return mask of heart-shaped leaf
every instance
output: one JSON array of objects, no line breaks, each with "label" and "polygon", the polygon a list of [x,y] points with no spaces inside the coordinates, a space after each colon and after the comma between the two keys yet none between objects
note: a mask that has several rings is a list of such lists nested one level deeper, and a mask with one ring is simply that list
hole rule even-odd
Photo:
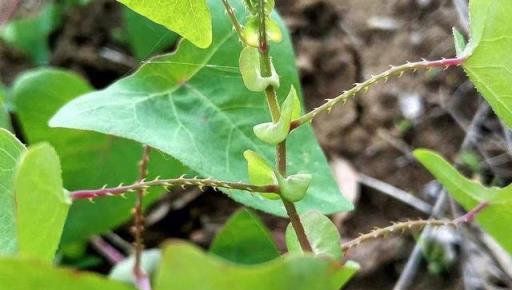
[{"label": "heart-shaped leaf", "polygon": [[464,69],[478,90],[490,104],[496,114],[510,127],[512,127],[512,79],[512,59],[509,54],[512,50],[512,21],[509,20],[512,13],[512,1],[480,0],[471,0],[470,5],[471,27],[471,39],[466,47],[462,56],[467,58],[463,64]]},{"label": "heart-shaped leaf", "polygon": [[490,204],[477,215],[477,220],[481,226],[495,238],[508,252],[512,254],[512,235],[510,235],[510,226],[512,223],[512,184],[504,188],[486,187],[477,182],[469,180],[463,176],[445,160],[438,154],[428,150],[421,149],[415,150],[414,155],[436,178],[446,189],[454,199],[468,211],[474,208],[484,201]]},{"label": "heart-shaped leaf", "polygon": [[210,252],[230,261],[240,264],[257,264],[269,261],[279,257],[279,252],[275,244],[269,231],[266,227],[254,213],[247,209],[240,209],[232,215],[215,238],[210,248]]},{"label": "heart-shaped leaf", "polygon": [[14,189],[14,182],[18,161],[20,156],[25,149],[22,143],[11,133],[4,129],[0,128],[0,255],[9,255],[17,253],[16,230],[16,215]]},{"label": "heart-shaped leaf", "polygon": [[[14,109],[20,123],[23,134],[28,143],[47,142],[54,146],[62,161],[63,178],[65,187],[70,190],[102,187],[103,185],[116,186],[120,183],[131,183],[137,179],[137,164],[142,154],[142,146],[135,142],[97,133],[49,127],[47,122],[55,112],[64,104],[80,95],[92,91],[91,86],[80,77],[73,73],[61,70],[44,68],[32,71],[26,73],[16,80],[12,90]],[[63,242],[84,241],[92,235],[104,232],[126,221],[131,218],[130,211],[134,203],[134,195],[127,195],[127,198],[101,198],[92,203],[88,201],[80,201],[74,202],[69,214],[64,233]],[[184,173],[185,169],[179,162],[159,152],[153,150],[149,167],[150,178],[160,175],[168,177],[178,176]],[[146,204],[153,202],[159,195],[162,189],[154,189],[144,199]]]},{"label": "heart-shaped leaf", "polygon": [[205,48],[211,44],[212,40],[212,30],[211,17],[205,0],[189,0],[185,1],[181,0],[166,0],[152,1],[130,0],[117,0],[136,12],[158,23],[179,34],[190,41],[198,47]]},{"label": "heart-shaped leaf", "polygon": [[[252,150],[259,153],[270,164],[274,163],[275,147],[264,144],[255,137],[252,131],[253,125],[270,120],[263,93],[250,93],[242,82],[236,57],[241,50],[237,37],[220,1],[213,1],[211,7],[214,24],[214,42],[207,50],[198,49],[186,41],[180,43],[176,53],[157,58],[144,65],[133,75],[117,82],[104,90],[88,94],[72,101],[62,108],[49,123],[54,126],[97,131],[142,142],[169,154],[203,176],[226,180],[248,180],[246,162],[243,157],[244,150]],[[315,139],[310,126],[301,126],[290,135],[288,141],[289,168],[291,172],[309,171],[314,175],[309,192],[303,200],[297,203],[298,210],[318,209],[325,214],[352,209],[352,205],[339,193],[325,158]],[[277,92],[283,99],[292,85],[299,89],[298,77],[290,40],[287,34],[282,43],[272,46],[271,52],[276,69],[282,77],[282,88]],[[246,192],[228,191],[229,196],[245,205],[283,216],[287,213],[282,202],[258,198]],[[238,12],[238,17],[242,20],[244,12],[242,4],[237,2],[233,3]],[[282,31],[287,31],[280,23]]]},{"label": "heart-shaped leaf", "polygon": [[[317,211],[313,210],[301,215],[301,221],[304,227],[306,235],[312,247],[314,254],[320,256],[328,256],[337,261],[341,261],[342,255],[340,235],[336,227],[329,218]],[[286,231],[286,242],[289,252],[294,253],[303,253],[303,252],[293,227],[289,224]]]},{"label": "heart-shaped leaf", "polygon": [[274,290],[338,290],[358,271],[358,265],[352,262],[342,265],[329,259],[309,256],[287,256],[257,265],[237,265],[207,254],[195,246],[182,242],[172,242],[165,247],[161,266],[157,276],[155,290],[224,290],[228,289],[233,290],[263,289]]}]

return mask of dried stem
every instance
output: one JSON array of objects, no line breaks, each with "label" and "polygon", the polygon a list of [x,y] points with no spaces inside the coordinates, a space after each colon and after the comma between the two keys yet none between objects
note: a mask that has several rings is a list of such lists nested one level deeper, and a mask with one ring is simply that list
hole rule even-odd
[{"label": "dried stem", "polygon": [[243,28],[236,16],[235,12],[233,8],[230,4],[228,0],[222,0],[226,12],[233,25],[234,30],[236,31],[240,40],[245,47],[247,44],[243,32]]},{"label": "dried stem", "polygon": [[127,192],[134,192],[140,189],[146,189],[151,187],[160,186],[167,188],[178,186],[183,188],[193,186],[195,186],[202,190],[206,187],[210,187],[216,189],[221,188],[242,190],[256,193],[261,192],[266,192],[279,193],[279,187],[276,185],[271,185],[257,186],[249,184],[234,182],[229,182],[211,179],[187,178],[181,177],[174,179],[157,179],[150,181],[146,181],[142,180],[130,185],[121,185],[117,187],[75,191],[70,193],[72,200],[88,199],[92,199],[100,197],[123,195]]},{"label": "dried stem", "polygon": [[[270,76],[272,72],[271,69],[271,61],[266,31],[265,10],[264,0],[259,0],[259,42],[260,64],[261,73],[263,77]],[[312,248],[310,243],[307,238],[304,228],[294,203],[283,200],[284,205],[291,223],[295,231],[302,249],[308,252],[312,252]],[[277,99],[277,95],[273,86],[266,87],[265,93],[273,122],[277,122],[280,116],[280,109]],[[276,163],[279,173],[285,178],[287,174],[286,163],[287,165],[286,140],[276,146]]]},{"label": "dried stem", "polygon": [[[141,187],[136,190],[136,202],[132,212],[134,216],[134,224],[131,230],[134,237],[134,241],[133,243],[135,260],[133,268],[133,274],[135,278],[135,285],[141,290],[150,290],[151,287],[148,276],[142,268],[141,262],[142,254],[145,246],[142,235],[144,230],[144,216],[142,206],[143,198],[146,193],[147,189],[146,187]],[[139,182],[141,182],[148,176],[148,163],[149,165],[151,147],[144,145],[142,157],[139,163]]]},{"label": "dried stem", "polygon": [[444,59],[433,61],[424,60],[419,62],[408,63],[398,66],[393,66],[388,70],[382,73],[372,77],[364,82],[355,84],[354,87],[349,90],[345,91],[340,95],[332,99],[327,99],[326,103],[295,120],[292,121],[291,130],[292,130],[310,121],[319,114],[325,111],[329,112],[337,103],[349,101],[349,99],[362,91],[365,91],[380,81],[387,81],[388,78],[396,76],[401,77],[406,71],[415,71],[421,69],[443,68],[445,69],[454,66],[458,66],[462,64],[465,59],[463,58],[453,58],[449,59]]}]

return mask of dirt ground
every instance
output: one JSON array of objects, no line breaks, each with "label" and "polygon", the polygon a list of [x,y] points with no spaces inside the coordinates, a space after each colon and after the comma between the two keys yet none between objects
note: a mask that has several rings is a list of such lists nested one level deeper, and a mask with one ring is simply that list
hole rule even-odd
[{"label": "dirt ground", "polygon": [[[415,162],[411,155],[413,148],[424,147],[434,149],[453,160],[457,155],[467,128],[480,104],[479,98],[460,69],[452,69],[445,71],[422,71],[378,85],[344,105],[336,108],[328,115],[321,115],[314,123],[315,132],[329,159],[342,178],[364,174],[404,190],[431,204],[435,202],[429,183],[433,178]],[[322,103],[324,99],[335,97],[353,84],[385,70],[392,64],[397,65],[412,61],[453,57],[455,53],[452,38],[452,26],[465,30],[451,0],[278,0],[278,7],[292,33],[307,107],[311,109]],[[53,52],[51,64],[72,69],[86,76],[96,88],[101,88],[134,69],[137,64],[129,59],[118,63],[98,55],[98,48],[109,47],[121,51],[127,50],[112,42],[110,27],[118,25],[120,15],[113,1],[99,0],[67,16],[65,26],[52,35],[51,44]],[[166,237],[186,238],[207,247],[215,233],[227,218],[238,206],[222,194],[201,194],[195,191],[190,191],[186,194],[172,195],[158,204],[148,218],[155,221],[149,227],[145,238],[149,246],[156,246]],[[364,244],[348,252],[347,257],[361,263],[362,271],[346,289],[353,290],[392,289],[397,280],[414,245],[414,238],[406,236],[399,236]],[[359,190],[351,189],[357,209],[352,213],[332,217],[339,225],[344,240],[348,240],[377,226],[381,227],[406,218],[426,218],[427,215],[366,185],[359,185]],[[455,265],[442,274],[429,274],[423,262],[412,289],[478,289],[464,287],[459,264]],[[10,84],[18,74],[31,66],[21,55],[0,45],[0,74],[4,83]],[[262,215],[283,250],[283,233],[287,224],[285,220]],[[482,138],[499,134],[499,123],[490,115],[481,126]],[[493,157],[504,150],[491,142],[482,142],[479,149]],[[508,179],[506,168],[510,161],[506,160],[492,166],[493,172],[502,172],[501,178]],[[123,237],[130,237],[125,227],[116,231]],[[352,188],[357,188],[356,179],[352,179]],[[350,170],[339,164],[348,164],[354,169]],[[162,218],[157,212],[167,212]],[[494,289],[509,289],[502,285]]]}]

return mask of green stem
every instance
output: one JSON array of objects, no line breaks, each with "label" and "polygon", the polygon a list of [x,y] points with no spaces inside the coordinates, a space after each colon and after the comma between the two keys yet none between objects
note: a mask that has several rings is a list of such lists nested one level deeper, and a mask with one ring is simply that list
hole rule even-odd
[{"label": "green stem", "polygon": [[[259,0],[259,42],[260,64],[261,73],[263,77],[271,76],[271,60],[269,52],[269,48],[267,39],[265,23],[266,17],[264,9],[264,0]],[[312,252],[312,247],[307,237],[302,223],[294,203],[283,200],[283,203],[291,223],[295,231],[302,249],[307,252]],[[265,93],[273,122],[277,122],[280,116],[280,110],[275,89],[271,86],[266,88]],[[287,161],[286,148],[286,140],[276,146],[276,163],[279,173],[285,178],[287,174],[286,165]]]},{"label": "green stem", "polygon": [[406,71],[415,71],[419,69],[446,68],[453,66],[459,66],[464,62],[465,58],[454,58],[450,59],[444,59],[433,61],[424,60],[420,62],[408,63],[398,66],[393,66],[388,70],[369,79],[362,83],[356,83],[353,88],[344,92],[340,95],[332,99],[327,99],[326,103],[295,120],[292,121],[291,126],[291,130],[311,121],[315,117],[319,114],[326,111],[328,112],[337,104],[341,102],[345,102],[362,91],[366,91],[370,87],[380,81],[387,81],[388,78],[395,76],[401,77]]}]

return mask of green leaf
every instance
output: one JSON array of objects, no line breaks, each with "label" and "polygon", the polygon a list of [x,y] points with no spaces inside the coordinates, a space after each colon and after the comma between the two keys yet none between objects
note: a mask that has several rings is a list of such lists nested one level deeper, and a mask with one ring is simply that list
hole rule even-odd
[{"label": "green leaf", "polygon": [[235,263],[240,264],[257,264],[269,261],[280,256],[279,252],[274,242],[270,233],[266,227],[254,213],[247,209],[240,209],[232,215],[215,238],[210,248],[210,252]]},{"label": "green leaf", "polygon": [[[16,112],[24,135],[29,144],[46,141],[54,146],[62,161],[63,178],[65,187],[70,190],[74,190],[90,188],[99,188],[106,184],[110,186],[116,186],[120,183],[133,183],[138,177],[137,163],[142,154],[142,146],[132,141],[122,139],[97,133],[56,128],[50,128],[47,124],[52,115],[63,105],[81,94],[92,91],[91,86],[79,76],[69,72],[53,69],[39,69],[25,74],[16,81],[12,90],[12,94]],[[122,198],[101,198],[92,203],[88,201],[80,201],[74,202],[67,221],[63,238],[64,244],[76,241],[84,241],[92,235],[104,232],[127,221],[131,218],[130,211],[134,203],[134,195],[128,194],[126,199]],[[179,162],[153,149],[149,166],[150,179],[159,175],[169,177],[181,175],[186,170]],[[147,205],[153,202],[159,195],[162,189],[154,189],[144,199]]]},{"label": "green leaf", "polygon": [[8,258],[2,258],[0,261],[0,284],[2,289],[15,290],[41,289],[48,290],[135,290],[134,288],[122,283],[116,281],[108,280],[96,274],[81,272],[60,268],[56,268],[46,263],[24,260]]},{"label": "green leaf", "polygon": [[[256,125],[253,129],[255,135],[261,140],[268,144],[276,145],[280,143],[286,139],[289,133],[290,129],[290,124],[292,120],[292,116],[296,110],[296,108],[298,97],[295,88],[292,86],[288,95],[281,107],[281,114],[278,121],[276,123],[272,122],[268,122]],[[298,103],[300,107],[300,100]]]},{"label": "green leaf", "polygon": [[262,76],[260,64],[260,55],[257,48],[251,47],[245,47],[240,53],[239,62],[239,66],[242,78],[245,85],[248,90],[255,92],[263,92],[268,86],[272,86],[278,88],[280,84],[280,79],[278,75],[272,62],[271,63],[271,75],[267,77]]},{"label": "green leaf", "polygon": [[212,43],[212,30],[211,17],[205,0],[191,0],[185,1],[167,0],[151,1],[129,0],[117,0],[136,12],[144,16],[157,23],[162,25],[186,38],[195,45],[201,48],[206,48]]},{"label": "green leaf", "polygon": [[[340,235],[336,227],[329,218],[316,211],[309,211],[301,216],[301,221],[305,229],[306,235],[313,249],[314,255],[322,256],[326,256],[338,261],[341,261],[342,255]],[[293,227],[289,224],[286,230],[286,242],[289,252],[294,253],[303,253],[303,252]]]},{"label": "green leaf", "polygon": [[[260,93],[251,93],[245,89],[238,70],[236,56],[240,53],[241,47],[221,4],[214,0],[211,7],[214,23],[214,42],[211,47],[205,50],[198,49],[186,42],[181,43],[176,53],[156,58],[143,66],[135,74],[116,83],[104,90],[88,94],[72,101],[62,108],[50,121],[52,126],[91,130],[144,142],[173,156],[201,175],[226,180],[248,180],[243,152],[248,149],[259,153],[270,164],[274,163],[275,148],[259,141],[252,132],[252,125],[268,121],[269,117],[264,96]],[[301,212],[311,209],[317,209],[326,214],[335,212],[351,210],[353,206],[339,192],[324,156],[309,126],[301,126],[288,137],[289,172],[299,172],[306,169],[314,175],[309,193],[297,206]],[[277,95],[285,97],[292,84],[299,89],[298,77],[290,40],[287,34],[284,41],[271,48],[275,66],[282,76],[283,84]],[[271,213],[284,216],[286,212],[281,201],[271,201],[245,192],[227,191],[228,195],[242,204]],[[243,18],[243,7],[237,1],[234,6],[240,13],[238,17]]]},{"label": "green leaf", "polygon": [[25,148],[21,142],[11,133],[4,129],[0,128],[0,213],[0,255],[9,255],[17,253],[16,232],[16,214],[15,207],[14,184],[15,173],[19,158]]},{"label": "green leaf", "polygon": [[287,256],[262,264],[249,266],[245,265],[237,265],[206,254],[195,246],[182,242],[174,242],[167,245],[164,250],[163,259],[156,281],[155,290],[223,290],[227,289],[234,290],[260,289],[271,290],[337,290],[349,280],[358,269],[357,263],[349,262],[343,266],[329,259],[307,256]]},{"label": "green leaf", "polygon": [[23,256],[40,259],[44,261],[52,262],[59,243],[66,218],[71,202],[67,192],[63,187],[59,157],[55,151],[50,145],[43,143],[31,147],[21,155],[15,179],[16,205],[16,228],[19,253]]},{"label": "green leaf", "polygon": [[123,17],[124,27],[132,53],[138,60],[142,60],[162,51],[163,49],[167,48],[176,42],[178,38],[177,34],[156,23],[151,21],[128,8],[123,8]]},{"label": "green leaf", "polygon": [[[127,283],[135,283],[133,272],[133,268],[135,263],[135,258],[133,255],[116,264],[112,269],[109,275],[110,278],[116,280],[121,281]],[[161,251],[158,249],[153,249],[149,250],[143,251],[141,258],[141,266],[145,273],[152,277],[156,271],[161,261]]]},{"label": "green leaf", "polygon": [[454,27],[452,29],[454,40],[456,52],[456,54],[458,57],[462,57],[466,46],[466,42],[463,34]]},{"label": "green leaf", "polygon": [[434,152],[422,149],[419,149],[414,151],[414,156],[427,168],[446,189],[454,199],[468,211],[474,208],[482,202],[489,202],[489,205],[481,212],[477,216],[477,220],[484,230],[490,233],[508,252],[512,254],[512,235],[510,235],[510,226],[512,223],[512,186],[510,185],[504,188],[490,187],[486,187],[477,182],[469,180],[463,176],[445,160],[441,156]]},{"label": "green leaf", "polygon": [[512,51],[512,21],[510,21],[510,15],[512,15],[512,1],[478,0],[472,0],[470,4],[471,26],[471,38],[462,55],[467,58],[463,64],[464,69],[475,86],[478,90],[489,103],[497,115],[510,127],[512,127],[512,79],[512,58],[510,58],[510,51]]},{"label": "green leaf", "polygon": [[34,63],[41,64],[47,63],[49,58],[50,53],[48,41],[48,38],[51,32],[58,27],[60,20],[60,12],[56,4],[48,4],[43,6],[42,10],[37,15],[27,18],[11,21],[2,30],[0,27],[0,38],[4,40],[8,45],[20,50],[31,58]]}]

